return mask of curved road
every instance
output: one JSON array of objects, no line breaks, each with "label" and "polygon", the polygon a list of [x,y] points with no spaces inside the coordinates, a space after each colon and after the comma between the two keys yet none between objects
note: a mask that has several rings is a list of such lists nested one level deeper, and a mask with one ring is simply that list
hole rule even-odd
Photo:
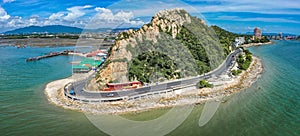
[{"label": "curved road", "polygon": [[143,94],[151,92],[157,92],[169,89],[180,86],[195,85],[199,80],[204,79],[208,77],[214,76],[218,76],[227,71],[230,67],[235,58],[241,51],[243,50],[240,49],[236,50],[232,53],[228,55],[225,62],[224,62],[216,69],[210,72],[203,75],[191,78],[185,79],[181,79],[164,83],[159,83],[155,85],[147,86],[141,87],[143,88],[138,88],[134,90],[123,91],[107,92],[98,92],[92,93],[94,92],[88,92],[84,90],[85,85],[87,80],[80,81],[72,84],[68,89],[65,89],[65,93],[69,93],[70,90],[74,90],[74,91],[76,95],[72,97],[74,97],[78,99],[85,100],[94,100],[109,99],[113,99],[118,100],[118,98],[127,97]]}]

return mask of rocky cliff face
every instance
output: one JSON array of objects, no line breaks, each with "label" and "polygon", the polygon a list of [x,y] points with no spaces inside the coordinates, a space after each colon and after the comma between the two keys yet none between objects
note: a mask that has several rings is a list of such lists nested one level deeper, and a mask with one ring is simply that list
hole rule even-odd
[{"label": "rocky cliff face", "polygon": [[[104,84],[111,82],[127,82],[130,80],[128,77],[129,66],[132,59],[138,55],[136,52],[138,49],[140,53],[146,50],[155,50],[156,48],[160,48],[160,46],[168,46],[170,45],[165,45],[166,43],[170,44],[170,42],[166,42],[162,43],[166,38],[173,43],[174,41],[174,46],[183,43],[178,39],[178,35],[181,34],[181,30],[187,25],[192,24],[193,18],[185,10],[179,9],[174,9],[170,10],[164,10],[159,12],[152,17],[152,21],[148,24],[143,25],[139,30],[129,30],[120,34],[117,39],[115,43],[110,50],[110,54],[104,67],[99,73],[97,78],[93,81],[99,83],[99,89],[102,89]],[[206,26],[203,21],[200,20],[202,25]]]}]

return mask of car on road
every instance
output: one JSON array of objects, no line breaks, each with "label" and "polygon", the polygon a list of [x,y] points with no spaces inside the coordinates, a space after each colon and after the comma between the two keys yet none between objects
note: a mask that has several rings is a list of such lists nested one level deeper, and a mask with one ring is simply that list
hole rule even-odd
[{"label": "car on road", "polygon": [[70,90],[69,94],[70,92],[70,95],[76,95],[75,91],[74,90]]},{"label": "car on road", "polygon": [[105,96],[109,97],[114,97],[114,94],[112,93],[110,93]]}]

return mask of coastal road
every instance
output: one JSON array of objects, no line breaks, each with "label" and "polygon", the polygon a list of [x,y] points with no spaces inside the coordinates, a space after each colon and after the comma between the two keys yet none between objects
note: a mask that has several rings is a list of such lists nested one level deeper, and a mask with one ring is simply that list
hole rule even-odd
[{"label": "coastal road", "polygon": [[[241,49],[237,49],[232,53],[228,55],[226,59],[219,67],[212,71],[207,73],[200,76],[195,77],[186,79],[182,79],[171,81],[160,83],[153,85],[149,86],[145,86],[141,88],[138,88],[134,90],[123,91],[107,92],[89,92],[84,89],[87,82],[87,80],[76,82],[71,85],[70,90],[75,90],[74,91],[76,95],[75,97],[79,99],[93,99],[93,100],[97,99],[101,100],[102,99],[115,99],[123,97],[130,97],[134,96],[151,92],[159,92],[164,90],[173,89],[173,88],[181,86],[194,85],[200,80],[208,78],[208,77],[217,76],[221,75],[222,73],[227,71],[230,67],[231,66],[233,61],[234,61],[237,54],[241,53],[242,51]],[[66,94],[69,90],[65,91],[67,91]]]}]

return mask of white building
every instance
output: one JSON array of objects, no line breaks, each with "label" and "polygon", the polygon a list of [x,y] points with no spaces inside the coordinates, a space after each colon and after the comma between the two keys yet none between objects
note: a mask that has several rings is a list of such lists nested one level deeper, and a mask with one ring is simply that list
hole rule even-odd
[{"label": "white building", "polygon": [[234,47],[236,48],[245,43],[245,37],[237,37],[235,40],[235,42],[233,44]]}]

